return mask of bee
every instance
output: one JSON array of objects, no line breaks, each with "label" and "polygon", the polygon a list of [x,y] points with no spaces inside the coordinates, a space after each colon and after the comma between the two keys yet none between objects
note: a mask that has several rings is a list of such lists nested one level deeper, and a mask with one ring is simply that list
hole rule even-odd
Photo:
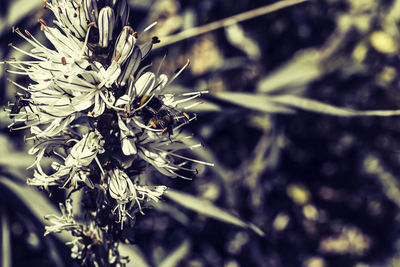
[{"label": "bee", "polygon": [[162,130],[162,133],[168,133],[171,135],[175,126],[188,123],[190,118],[188,114],[177,110],[164,104],[160,98],[153,95],[145,94],[147,95],[143,95],[135,105],[135,108],[138,109],[137,114],[143,118],[144,123],[149,125],[153,128]]}]

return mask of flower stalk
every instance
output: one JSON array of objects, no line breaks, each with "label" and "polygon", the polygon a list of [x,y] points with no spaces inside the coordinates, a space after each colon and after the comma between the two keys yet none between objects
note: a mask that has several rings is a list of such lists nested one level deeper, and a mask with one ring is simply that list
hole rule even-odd
[{"label": "flower stalk", "polygon": [[[118,244],[128,239],[121,240],[121,232],[133,227],[136,213],[144,214],[143,210],[152,203],[159,201],[167,188],[163,185],[153,185],[144,175],[144,169],[153,168],[166,176],[191,179],[197,172],[193,164],[211,164],[190,158],[179,153],[189,149],[180,138],[179,130],[197,117],[180,110],[191,107],[185,103],[200,96],[204,92],[196,92],[178,95],[164,93],[164,89],[188,66],[189,61],[170,81],[166,75],[152,72],[145,67],[140,68],[142,60],[147,56],[153,44],[160,41],[156,37],[139,47],[138,42],[140,35],[129,24],[129,8],[127,0],[54,0],[46,2],[45,7],[53,12],[55,18],[53,27],[43,19],[39,19],[42,31],[54,48],[49,48],[27,31],[21,32],[18,28],[12,29],[34,48],[27,52],[11,44],[9,45],[30,59],[24,60],[10,60],[1,62],[12,67],[8,72],[29,77],[31,83],[27,85],[10,80],[21,92],[7,110],[14,122],[9,126],[10,130],[29,129],[31,135],[25,139],[33,143],[29,153],[37,157],[31,166],[34,170],[33,177],[27,179],[27,183],[49,191],[54,186],[71,192],[80,191],[84,193],[82,202],[91,204],[78,216],[73,213],[70,198],[60,205],[61,217],[50,215],[45,218],[51,223],[46,228],[45,235],[69,230],[76,239],[68,244],[72,246],[71,255],[82,265],[124,266],[128,259],[118,254]],[[41,167],[43,157],[50,157],[54,160],[49,170]]]}]

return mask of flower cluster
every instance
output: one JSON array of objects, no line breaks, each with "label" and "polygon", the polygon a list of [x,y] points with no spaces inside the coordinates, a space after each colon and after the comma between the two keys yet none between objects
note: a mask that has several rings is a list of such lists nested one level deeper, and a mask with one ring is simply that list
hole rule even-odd
[{"label": "flower cluster", "polygon": [[[180,111],[183,105],[200,96],[201,92],[186,93],[178,95],[164,93],[164,89],[180,74],[189,62],[170,80],[163,74],[151,72],[148,67],[141,67],[141,63],[150,51],[154,42],[160,41],[155,37],[149,42],[140,42],[140,35],[129,24],[129,8],[127,0],[54,0],[44,5],[53,12],[55,19],[51,27],[44,19],[39,19],[42,31],[54,48],[50,48],[41,43],[28,31],[21,32],[17,27],[13,30],[34,47],[28,52],[10,44],[13,48],[27,56],[29,60],[11,60],[2,62],[13,67],[7,72],[29,77],[32,83],[26,85],[9,80],[23,91],[10,106],[10,117],[14,119],[9,129],[30,129],[31,136],[25,138],[34,144],[28,153],[36,155],[33,177],[27,180],[28,184],[38,186],[48,190],[53,186],[75,191],[82,190],[88,202],[89,211],[81,217],[88,218],[82,222],[75,221],[68,199],[61,207],[62,217],[49,217],[52,226],[47,227],[46,234],[64,230],[71,231],[77,238],[73,243],[72,255],[82,262],[100,263],[98,256],[88,257],[87,251],[109,251],[108,264],[123,264],[123,257],[119,257],[116,243],[122,241],[120,232],[133,225],[135,214],[152,201],[158,201],[167,187],[150,185],[147,180],[142,178],[143,166],[152,166],[162,174],[173,177],[191,178],[196,172],[191,163],[209,164],[181,155],[179,151],[196,147],[187,147],[180,138],[179,129],[194,119],[194,115]],[[54,159],[50,170],[42,169],[42,158],[50,156]],[[190,108],[194,104],[187,104],[184,109]]]}]

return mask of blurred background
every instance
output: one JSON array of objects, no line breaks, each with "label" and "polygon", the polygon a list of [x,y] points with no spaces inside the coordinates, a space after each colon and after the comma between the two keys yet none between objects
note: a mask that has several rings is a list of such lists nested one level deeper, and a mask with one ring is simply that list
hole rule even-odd
[{"label": "blurred background", "polygon": [[[170,91],[207,90],[201,104],[191,109],[199,118],[184,130],[205,145],[195,156],[214,163],[215,167],[198,166],[199,175],[191,181],[154,176],[155,181],[200,199],[204,199],[258,227],[266,234],[262,237],[248,229],[223,222],[183,207],[167,198],[156,208],[136,217],[136,228],[133,233],[137,256],[131,257],[135,266],[236,266],[309,267],[348,266],[360,267],[377,266],[400,266],[400,141],[400,117],[351,116],[342,110],[332,110],[333,106],[356,110],[399,110],[400,87],[397,69],[400,63],[399,46],[400,0],[311,0],[238,23],[177,41],[177,33],[282,1],[252,0],[180,0],[131,0],[131,24],[138,33],[155,21],[159,23],[147,34],[161,39],[147,59],[156,70],[166,54],[166,59],[160,70],[170,76],[189,59],[191,64],[171,86]],[[43,237],[43,214],[51,213],[63,196],[55,191],[49,198],[47,193],[25,186],[25,179],[33,174],[25,168],[34,161],[26,152],[30,147],[23,142],[24,131],[9,132],[7,125],[11,122],[5,112],[0,111],[0,217],[3,260],[6,255],[11,258],[14,266],[71,266],[69,247],[55,237]],[[28,30],[45,43],[36,19],[43,17],[51,20],[51,12],[42,8],[43,1],[1,1],[0,17],[0,58],[23,57],[6,46],[11,42],[28,51],[30,47],[10,31],[13,25]],[[6,80],[1,64],[0,106],[15,101],[16,88]],[[23,77],[6,76],[24,83]],[[310,98],[332,106],[320,106]]]}]

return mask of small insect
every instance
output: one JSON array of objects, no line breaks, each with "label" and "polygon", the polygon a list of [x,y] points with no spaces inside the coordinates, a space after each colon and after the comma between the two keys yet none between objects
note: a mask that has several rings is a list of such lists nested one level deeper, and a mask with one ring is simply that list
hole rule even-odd
[{"label": "small insect", "polygon": [[161,99],[153,95],[146,94],[141,97],[139,101],[135,104],[135,108],[138,109],[137,114],[142,117],[145,124],[149,124],[152,128],[157,129],[161,129],[163,134],[167,132],[172,135],[174,127],[188,122],[190,118],[188,114],[177,110],[164,104]]},{"label": "small insect", "polygon": [[[12,120],[18,113],[19,113],[22,108],[30,105],[30,102],[27,100],[25,100],[23,95],[19,95],[21,96],[16,96],[16,100],[14,104],[9,103],[9,106],[12,106],[11,110],[10,115],[9,115]],[[25,98],[28,97],[27,95]]]}]

